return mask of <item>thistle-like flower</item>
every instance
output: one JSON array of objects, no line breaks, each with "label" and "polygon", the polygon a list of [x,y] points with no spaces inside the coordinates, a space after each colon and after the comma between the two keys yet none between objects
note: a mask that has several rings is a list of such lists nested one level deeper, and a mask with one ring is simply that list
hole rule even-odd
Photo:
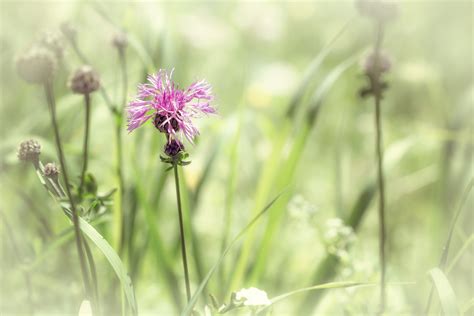
[{"label": "thistle-like flower", "polygon": [[31,139],[30,140],[24,141],[20,144],[17,155],[19,160],[24,161],[28,161],[32,162],[36,165],[39,161],[39,156],[41,152],[41,146],[38,141]]},{"label": "thistle-like flower", "polygon": [[89,94],[99,89],[100,87],[100,80],[99,75],[95,72],[91,66],[85,65],[77,69],[75,73],[71,77],[69,81],[69,86],[71,90],[75,93],[80,94]]},{"label": "thistle-like flower", "polygon": [[178,138],[182,141],[184,136],[192,144],[195,136],[199,134],[198,129],[193,125],[192,119],[203,115],[212,114],[216,112],[215,108],[211,104],[213,97],[210,85],[204,80],[192,83],[187,89],[181,90],[172,80],[172,71],[168,74],[165,70],[161,70],[156,74],[148,75],[148,83],[138,85],[138,93],[135,99],[128,106],[128,131],[130,132],[144,124],[149,119],[153,118],[152,122],[159,131],[167,134],[169,140]]}]

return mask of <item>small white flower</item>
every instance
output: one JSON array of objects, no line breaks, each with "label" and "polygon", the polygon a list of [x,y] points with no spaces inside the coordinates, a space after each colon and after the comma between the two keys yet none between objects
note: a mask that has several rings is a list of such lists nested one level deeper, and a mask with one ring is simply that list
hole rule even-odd
[{"label": "small white flower", "polygon": [[242,289],[236,293],[236,296],[235,296],[238,301],[243,301],[244,305],[247,306],[264,306],[271,305],[271,302],[268,297],[266,292],[262,290],[253,287],[246,289],[247,288]]}]

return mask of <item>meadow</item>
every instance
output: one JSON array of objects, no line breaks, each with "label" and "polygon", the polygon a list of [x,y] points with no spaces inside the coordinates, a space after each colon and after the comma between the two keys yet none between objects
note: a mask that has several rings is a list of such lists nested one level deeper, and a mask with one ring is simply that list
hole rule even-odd
[{"label": "meadow", "polygon": [[473,3],[469,1],[237,1],[1,1],[0,6],[0,186],[0,315],[400,315],[474,315],[473,95]]}]

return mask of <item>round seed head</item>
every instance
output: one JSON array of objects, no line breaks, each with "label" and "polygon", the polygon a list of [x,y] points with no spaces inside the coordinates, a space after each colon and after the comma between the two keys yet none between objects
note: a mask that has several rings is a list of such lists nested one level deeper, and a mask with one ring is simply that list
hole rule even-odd
[{"label": "round seed head", "polygon": [[48,49],[52,52],[53,52],[56,57],[58,60],[62,59],[64,52],[64,47],[63,40],[60,33],[58,32],[53,32],[49,31],[51,32],[45,32],[42,37],[40,42],[42,46]]},{"label": "round seed head", "polygon": [[177,156],[180,152],[184,151],[184,146],[179,140],[171,139],[170,141],[165,144],[164,150],[165,154],[172,158]]},{"label": "round seed head", "polygon": [[367,17],[372,18],[380,22],[385,22],[391,20],[397,17],[398,13],[398,8],[397,4],[393,1],[387,0],[358,0],[356,3],[357,9],[359,10],[360,14]]},{"label": "round seed head", "polygon": [[40,153],[41,153],[41,146],[38,141],[31,139],[30,140],[24,141],[20,144],[17,155],[19,159],[19,160],[23,161],[38,162]]},{"label": "round seed head", "polygon": [[98,74],[88,65],[85,65],[76,70],[76,72],[72,76],[69,81],[69,86],[71,90],[75,93],[80,94],[88,94],[94,92],[100,88],[100,79]]},{"label": "round seed head", "polygon": [[125,33],[121,32],[115,34],[112,40],[112,44],[120,51],[124,51],[125,49],[128,45],[128,39]]},{"label": "round seed head", "polygon": [[380,74],[388,72],[391,68],[391,61],[387,54],[384,52],[380,52],[378,56],[378,61],[376,54],[372,51],[365,59],[362,64],[362,67],[365,74],[370,76],[376,74]]},{"label": "round seed head", "polygon": [[29,83],[37,84],[41,84],[45,83],[53,78],[56,70],[57,65],[56,60],[53,54],[48,50],[44,48],[40,47],[34,47],[22,55],[18,57],[16,61],[16,65],[17,71],[20,77]]},{"label": "round seed head", "polygon": [[76,28],[73,27],[71,23],[67,22],[63,22],[60,26],[60,29],[63,35],[68,39],[73,41],[75,40],[77,35],[77,31]]},{"label": "round seed head", "polygon": [[55,178],[59,175],[60,171],[58,166],[53,162],[51,163],[47,163],[44,167],[44,175],[51,178]]}]

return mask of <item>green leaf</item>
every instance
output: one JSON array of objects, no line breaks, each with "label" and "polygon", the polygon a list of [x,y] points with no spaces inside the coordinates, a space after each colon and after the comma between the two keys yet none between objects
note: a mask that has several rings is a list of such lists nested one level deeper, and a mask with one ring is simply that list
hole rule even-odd
[{"label": "green leaf", "polygon": [[105,240],[103,236],[98,233],[97,230],[86,221],[79,217],[81,231],[92,241],[103,254],[113,269],[121,284],[123,290],[126,296],[133,314],[137,316],[138,312],[133,285],[129,276],[122,262],[117,254],[107,241]]},{"label": "green leaf", "polygon": [[460,315],[460,311],[459,308],[454,291],[449,281],[446,276],[442,270],[438,268],[433,268],[428,273],[432,280],[435,287],[437,291],[440,302],[445,315],[453,316],[456,315]]},{"label": "green leaf", "polygon": [[222,262],[225,257],[239,239],[260,219],[271,207],[277,200],[281,194],[279,194],[269,203],[265,206],[263,210],[254,217],[237,235],[230,243],[223,252],[220,256],[217,261],[212,267],[201,283],[182,313],[181,316],[191,315],[193,311],[193,308],[212,275]]}]

